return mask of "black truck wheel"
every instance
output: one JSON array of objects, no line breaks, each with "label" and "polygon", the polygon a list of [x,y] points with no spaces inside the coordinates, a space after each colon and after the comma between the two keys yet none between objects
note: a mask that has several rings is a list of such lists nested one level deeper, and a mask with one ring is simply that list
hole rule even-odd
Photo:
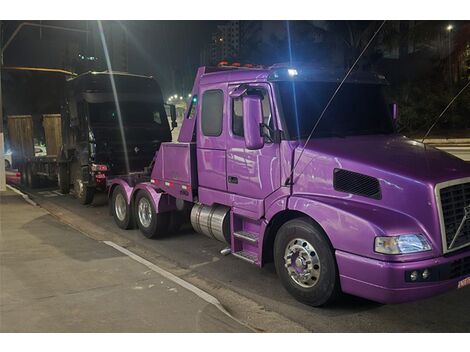
[{"label": "black truck wheel", "polygon": [[33,166],[31,164],[27,164],[29,165],[26,165],[26,186],[32,189],[37,188],[39,184],[39,179],[37,175],[34,172]]},{"label": "black truck wheel", "polygon": [[333,250],[324,232],[308,218],[298,218],[286,222],[279,230],[276,236],[274,246],[274,260],[277,273],[287,291],[300,301],[311,306],[319,306],[326,305],[334,301],[340,295],[340,285],[337,267]]},{"label": "black truck wheel", "polygon": [[63,194],[68,194],[70,191],[70,180],[68,168],[67,164],[62,164],[62,163],[58,165],[58,183],[59,191]]},{"label": "black truck wheel", "polygon": [[135,220],[142,234],[148,238],[155,238],[165,236],[168,232],[169,223],[171,212],[159,213],[157,214],[148,193],[144,191],[140,191],[137,195],[134,205],[134,212]]},{"label": "black truck wheel", "polygon": [[133,215],[131,210],[131,206],[127,203],[126,199],[126,195],[123,188],[121,186],[117,186],[113,191],[111,199],[111,210],[115,221],[118,226],[119,227],[126,230],[133,228]]},{"label": "black truck wheel", "polygon": [[74,185],[76,196],[80,203],[84,205],[90,204],[93,200],[95,189],[94,187],[90,187],[86,186],[80,178],[78,179],[77,179]]}]

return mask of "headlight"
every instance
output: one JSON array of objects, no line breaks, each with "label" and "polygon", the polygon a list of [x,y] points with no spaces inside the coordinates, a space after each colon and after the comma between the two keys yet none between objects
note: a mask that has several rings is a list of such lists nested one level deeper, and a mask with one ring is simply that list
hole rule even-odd
[{"label": "headlight", "polygon": [[411,234],[407,235],[391,236],[375,237],[375,252],[379,253],[388,254],[403,254],[419,252],[427,251],[431,250],[431,247],[424,236],[419,234]]}]

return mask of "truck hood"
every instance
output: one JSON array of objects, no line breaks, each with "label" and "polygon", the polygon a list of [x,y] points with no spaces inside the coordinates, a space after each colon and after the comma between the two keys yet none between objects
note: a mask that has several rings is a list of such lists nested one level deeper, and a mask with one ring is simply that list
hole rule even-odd
[{"label": "truck hood", "polygon": [[[334,159],[337,168],[352,167],[356,170],[350,170],[372,176],[378,171],[381,171],[408,178],[420,182],[432,184],[470,176],[470,164],[445,152],[399,135],[376,135],[372,136],[357,136],[342,138],[314,139],[307,144],[304,155],[307,159],[319,157],[323,158],[328,157]],[[297,151],[297,158],[300,151]]]},{"label": "truck hood", "polygon": [[[415,233],[425,234],[433,245],[434,251],[428,255],[438,255],[442,250],[441,230],[438,213],[440,202],[436,196],[436,184],[457,179],[467,183],[470,178],[470,164],[447,153],[397,135],[376,135],[374,136],[358,136],[342,138],[315,139],[308,143],[295,170],[293,190],[294,195],[313,198],[322,203],[328,203],[335,208],[342,208],[345,213],[352,212],[356,218],[362,218],[364,222],[372,223],[377,233],[392,234]],[[373,179],[358,175],[352,177],[349,171],[371,177],[378,181],[379,192]],[[345,226],[344,218],[338,216],[334,221]],[[301,147],[296,147],[295,160],[299,158]],[[338,180],[339,187],[335,187],[335,175],[339,175]],[[370,182],[366,186],[362,183],[359,187],[357,182]],[[373,237],[363,243],[372,244]],[[374,256],[368,248],[368,255]]]}]

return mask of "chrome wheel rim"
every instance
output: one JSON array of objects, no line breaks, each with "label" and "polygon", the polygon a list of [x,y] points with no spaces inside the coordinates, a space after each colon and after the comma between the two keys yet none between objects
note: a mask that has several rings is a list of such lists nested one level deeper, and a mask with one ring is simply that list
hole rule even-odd
[{"label": "chrome wheel rim", "polygon": [[152,219],[152,214],[151,205],[148,199],[146,198],[142,198],[139,200],[138,209],[138,215],[140,223],[146,228],[150,226]]},{"label": "chrome wheel rim", "polygon": [[118,193],[115,199],[115,212],[117,217],[120,221],[124,221],[127,211],[127,207],[126,202],[123,195],[120,193]]},{"label": "chrome wheel rim", "polygon": [[310,288],[316,285],[320,277],[320,259],[317,252],[311,243],[304,239],[300,238],[296,238],[291,240],[286,247],[284,257],[285,267],[291,279],[300,286],[306,288]]}]

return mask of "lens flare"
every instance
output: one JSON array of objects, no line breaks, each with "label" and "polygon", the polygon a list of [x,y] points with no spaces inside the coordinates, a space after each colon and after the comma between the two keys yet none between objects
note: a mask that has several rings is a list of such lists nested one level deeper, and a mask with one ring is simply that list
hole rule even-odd
[{"label": "lens flare", "polygon": [[111,62],[107,45],[101,21],[97,20],[101,40],[105,56],[106,63],[108,70],[112,89],[113,95],[115,102],[120,132],[124,155],[126,170],[127,174],[130,174],[130,169],[127,148],[128,150],[125,133],[119,101],[112,68]]}]

